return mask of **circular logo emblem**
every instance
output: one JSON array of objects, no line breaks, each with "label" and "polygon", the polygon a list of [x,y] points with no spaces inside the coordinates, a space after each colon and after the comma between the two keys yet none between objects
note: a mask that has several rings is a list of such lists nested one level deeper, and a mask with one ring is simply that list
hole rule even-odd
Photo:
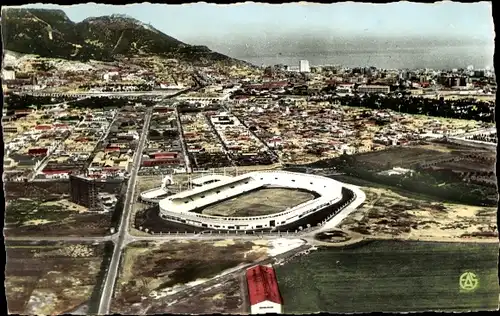
[{"label": "circular logo emblem", "polygon": [[479,280],[476,274],[472,272],[465,272],[460,276],[459,283],[461,289],[465,291],[472,291],[472,290],[476,289],[479,284]]}]

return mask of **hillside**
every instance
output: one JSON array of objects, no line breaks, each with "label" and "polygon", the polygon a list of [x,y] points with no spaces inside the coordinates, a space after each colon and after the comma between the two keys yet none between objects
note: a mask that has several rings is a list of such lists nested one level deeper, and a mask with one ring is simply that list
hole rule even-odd
[{"label": "hillside", "polygon": [[230,64],[242,62],[212,51],[204,46],[192,46],[175,39],[148,25],[127,16],[117,15],[88,18],[78,23],[72,22],[62,10],[30,9],[9,8],[2,11],[2,40],[4,49],[21,53],[38,55],[42,57],[62,58],[72,60],[86,61],[91,60],[111,61],[124,57],[149,56],[155,55],[170,58],[175,58],[189,62],[204,64],[215,62],[225,62]]}]

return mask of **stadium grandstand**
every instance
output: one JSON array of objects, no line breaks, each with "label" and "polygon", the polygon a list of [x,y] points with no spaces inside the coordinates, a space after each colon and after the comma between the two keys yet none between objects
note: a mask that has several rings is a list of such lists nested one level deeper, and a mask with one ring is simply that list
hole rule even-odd
[{"label": "stadium grandstand", "polygon": [[[358,189],[351,190],[350,186],[329,178],[310,174],[281,171],[259,171],[232,177],[217,175],[208,175],[191,181],[194,188],[159,199],[169,192],[164,185],[159,189],[150,190],[141,194],[143,200],[159,200],[159,210],[161,218],[168,221],[180,223],[209,230],[227,230],[248,231],[265,229],[270,230],[278,230],[287,228],[294,223],[301,222],[307,218],[314,217],[326,209],[336,208],[335,213],[355,200],[364,200],[364,194]],[[315,198],[297,205],[289,207],[276,213],[253,216],[227,216],[202,214],[203,208],[233,199],[247,193],[266,188],[283,188],[308,192]]]}]

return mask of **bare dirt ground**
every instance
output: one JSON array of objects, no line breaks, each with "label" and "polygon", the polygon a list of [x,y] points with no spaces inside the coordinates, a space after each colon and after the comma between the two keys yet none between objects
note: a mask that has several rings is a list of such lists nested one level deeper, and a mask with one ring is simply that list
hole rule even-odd
[{"label": "bare dirt ground", "polygon": [[338,228],[347,231],[355,232],[369,238],[386,239],[428,240],[437,241],[487,241],[498,242],[498,232],[496,222],[496,209],[492,207],[483,207],[436,202],[419,199],[416,196],[412,198],[400,195],[388,189],[361,187],[366,194],[366,202],[342,222]]},{"label": "bare dirt ground", "polygon": [[242,287],[242,282],[239,278],[239,269],[251,263],[266,259],[270,256],[278,254],[298,246],[303,242],[299,240],[292,242],[259,240],[251,241],[235,241],[227,238],[227,240],[197,241],[141,242],[133,243],[126,248],[120,270],[119,278],[116,285],[115,296],[112,302],[111,313],[130,314],[173,313],[232,313],[236,314],[247,313],[246,296]]},{"label": "bare dirt ground", "polygon": [[80,244],[46,243],[42,244],[26,243],[8,243],[6,247],[7,262],[5,272],[6,277],[5,284],[9,314],[50,314],[55,315],[65,313],[88,301],[94,288],[101,263],[103,247],[100,245]]},{"label": "bare dirt ground", "polygon": [[57,200],[47,200],[40,198],[35,199],[21,198],[9,201],[6,207],[5,226],[5,235],[14,237],[21,236],[102,236],[107,234],[110,226],[111,213],[105,213],[89,212],[88,209],[73,203],[65,199]]},{"label": "bare dirt ground", "polygon": [[237,217],[254,216],[259,216],[277,213],[310,200],[314,199],[314,195],[308,192],[281,188],[263,188],[236,197],[206,208],[201,212],[204,214],[218,216],[233,216]]},{"label": "bare dirt ground", "polygon": [[191,295],[179,299],[173,304],[165,306],[155,305],[148,309],[148,314],[175,314],[179,313],[188,314],[205,314],[209,313],[240,314],[248,314],[246,299],[246,295],[243,295],[246,284],[241,282],[241,276],[233,276],[224,280],[216,286],[212,286],[196,291],[196,295]]}]

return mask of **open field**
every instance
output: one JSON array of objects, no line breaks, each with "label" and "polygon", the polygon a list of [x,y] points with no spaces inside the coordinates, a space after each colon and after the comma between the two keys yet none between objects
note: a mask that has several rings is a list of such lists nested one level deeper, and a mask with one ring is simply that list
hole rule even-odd
[{"label": "open field", "polygon": [[[322,247],[308,254],[296,257],[281,265],[275,266],[281,293],[283,297],[285,313],[311,313],[321,311],[338,313],[353,312],[372,312],[376,311],[399,312],[438,310],[459,311],[497,309],[499,293],[497,274],[498,244],[405,242],[391,241],[372,241],[346,247]],[[460,276],[467,271],[475,273],[479,280],[479,285],[472,291],[465,291],[460,288]]]},{"label": "open field", "polygon": [[203,209],[202,214],[217,216],[231,216],[238,217],[259,216],[277,213],[281,212],[287,209],[314,199],[314,195],[308,192],[304,191],[282,188],[263,188],[252,191],[207,207]]},{"label": "open field", "polygon": [[85,208],[64,199],[60,200],[56,199],[49,200],[41,199],[18,198],[7,202],[5,217],[5,235],[13,237],[18,236],[99,236],[106,235],[109,231],[111,220],[111,213],[105,213],[101,214],[94,212],[90,212]]},{"label": "open field", "polygon": [[498,241],[498,232],[496,223],[496,207],[482,207],[438,202],[416,195],[407,195],[384,188],[362,187],[366,195],[365,203],[352,213],[339,225],[340,229],[357,232],[369,237],[386,237],[402,239],[451,240],[455,239],[494,240]]},{"label": "open field", "polygon": [[[351,156],[354,159],[355,163],[374,170],[380,170],[389,169],[394,167],[413,168],[417,167],[421,163],[438,161],[444,159],[450,159],[459,158],[469,154],[478,154],[483,157],[495,157],[495,151],[479,150],[476,148],[448,143],[427,142],[419,145],[391,147],[387,149],[358,154]],[[311,167],[325,167],[334,166],[339,159],[331,161],[320,161],[311,165]],[[478,160],[481,167],[484,163]],[[473,159],[474,163],[478,159]]]},{"label": "open field", "polygon": [[28,197],[33,198],[60,198],[65,195],[69,195],[70,189],[69,180],[58,180],[56,181],[28,182],[15,182],[9,181],[5,182],[5,190],[6,200],[13,200],[19,198],[24,198]]},{"label": "open field", "polygon": [[215,285],[196,290],[187,295],[178,299],[173,305],[154,305],[148,309],[148,314],[173,314],[177,313],[192,314],[199,314],[201,315],[209,313],[218,314],[246,314],[248,311],[246,300],[246,283],[242,283],[243,274],[239,276],[232,276]]},{"label": "open field", "polygon": [[[194,241],[159,243],[135,243],[126,248],[120,271],[120,276],[117,282],[116,295],[112,303],[112,312],[129,314],[146,312],[146,308],[159,309],[166,308],[178,298],[169,297],[177,292],[202,281],[213,277],[228,269],[234,268],[241,264],[248,263],[267,257],[267,248],[250,242],[235,242],[228,240],[202,242]],[[240,305],[232,304],[226,312],[239,312]],[[207,313],[215,307],[215,300],[211,307],[207,306]],[[190,313],[193,306],[186,307],[186,312]]]},{"label": "open field", "polygon": [[384,150],[361,154],[355,156],[357,162],[365,163],[375,167],[384,168],[400,167],[409,168],[416,166],[419,163],[431,160],[443,159],[455,157],[452,153],[433,149],[414,147],[399,147],[397,148],[391,148]]},{"label": "open field", "polygon": [[[246,311],[245,303],[246,297],[241,294],[243,290],[238,279],[239,274],[233,275],[230,271],[236,271],[248,265],[294,248],[302,244],[301,240],[279,241],[269,241],[263,240],[247,241],[221,240],[212,241],[201,241],[137,242],[128,246],[125,250],[115,291],[115,297],[112,303],[111,312],[126,314],[145,314],[158,312],[187,313],[241,313]],[[217,279],[211,285],[209,280],[215,277],[227,273],[227,276]]]},{"label": "open field", "polygon": [[163,180],[164,176],[156,175],[154,176],[137,176],[136,184],[137,183],[136,189],[139,193],[140,192],[148,190],[159,187],[161,186],[162,178]]},{"label": "open field", "polygon": [[493,156],[491,161],[475,159],[464,159],[456,161],[450,162],[445,162],[436,164],[435,167],[440,168],[446,169],[453,170],[457,172],[495,172],[495,160]]},{"label": "open field", "polygon": [[103,251],[103,245],[56,243],[31,243],[7,242],[6,247],[7,262],[5,272],[5,286],[9,313],[22,314],[50,314],[54,315],[66,313],[87,302],[90,298],[94,289],[101,266]]},{"label": "open field", "polygon": [[[404,147],[398,147],[390,148],[385,150],[377,151],[355,155],[356,161],[370,165],[376,168],[390,168],[395,167],[412,168],[423,162],[433,161],[457,157],[464,154],[468,154],[477,153],[477,149],[470,147],[462,146],[453,144],[435,143],[425,143],[427,144]],[[494,152],[482,151],[486,154],[494,155]]]}]

